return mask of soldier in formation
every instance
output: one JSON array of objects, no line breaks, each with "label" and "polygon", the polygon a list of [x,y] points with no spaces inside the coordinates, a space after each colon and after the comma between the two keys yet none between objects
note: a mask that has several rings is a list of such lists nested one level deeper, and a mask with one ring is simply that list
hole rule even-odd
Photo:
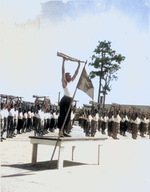
[{"label": "soldier in formation", "polygon": [[[58,126],[59,110],[51,105],[45,105],[45,102],[41,103],[39,100],[34,103],[30,103],[24,102],[17,97],[7,96],[1,95],[0,125],[1,141],[5,140],[8,138],[12,138],[16,136],[16,134],[22,134],[34,130],[34,136],[42,136],[50,132],[54,132]],[[128,132],[131,134],[133,139],[137,139],[138,135],[144,138],[148,134],[150,138],[150,112],[135,108],[136,107],[128,107],[117,105],[113,105],[108,109],[101,109],[92,105],[92,109],[84,109],[81,116],[79,118],[79,125],[83,128],[84,132],[87,137],[94,137],[97,131],[104,135],[108,134],[108,136],[114,139],[118,139],[118,134],[126,138]],[[65,130],[68,135],[70,134],[75,116],[76,106],[71,106],[71,112],[70,119],[67,126]]]},{"label": "soldier in formation", "polygon": [[[0,125],[1,141],[5,140],[8,138],[12,138],[14,137],[18,134],[22,134],[26,132],[29,132],[34,130],[34,135],[37,136],[42,136],[48,133],[49,132],[54,132],[57,127],[58,122],[59,110],[55,109],[53,109],[52,105],[46,105],[46,109],[42,102],[42,105],[41,103],[36,101],[35,103],[25,102],[21,100],[17,97],[6,95],[0,95],[1,104],[0,117]],[[54,118],[50,115],[54,112]]]},{"label": "soldier in formation", "polygon": [[[150,135],[150,112],[138,109],[134,107],[126,107],[119,105],[113,105],[108,109],[99,109],[95,107],[95,109],[88,110],[84,109],[84,111],[80,117],[79,118],[79,124],[83,129],[86,136],[94,137],[97,130],[98,131],[102,133],[103,135],[107,133],[109,137],[111,137],[114,139],[118,139],[117,135],[119,134],[124,137],[126,137],[128,132],[129,133],[131,134],[133,139],[137,139],[138,133],[143,139],[146,135]],[[92,114],[90,119],[90,114]]]}]

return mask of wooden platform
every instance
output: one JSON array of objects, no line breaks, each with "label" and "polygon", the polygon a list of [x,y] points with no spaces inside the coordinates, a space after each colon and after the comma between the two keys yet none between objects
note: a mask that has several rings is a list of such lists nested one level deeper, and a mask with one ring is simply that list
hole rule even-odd
[{"label": "wooden platform", "polygon": [[[107,138],[108,137],[96,138],[92,137],[78,138],[66,137],[62,137],[64,138],[60,138],[58,142],[57,147],[59,147],[58,158],[58,162],[57,167],[58,169],[63,168],[64,154],[65,148],[69,146],[70,147],[72,147],[72,162],[74,159],[74,151],[76,146],[81,146],[81,145],[85,147],[90,143],[94,144],[94,147],[98,147],[98,166],[100,163],[100,145],[101,147],[103,143]],[[30,143],[33,144],[32,154],[32,158],[31,163],[34,164],[37,162],[37,158],[38,144],[47,145],[55,146],[57,141],[58,137],[54,136],[46,136],[40,137],[30,136]]]}]

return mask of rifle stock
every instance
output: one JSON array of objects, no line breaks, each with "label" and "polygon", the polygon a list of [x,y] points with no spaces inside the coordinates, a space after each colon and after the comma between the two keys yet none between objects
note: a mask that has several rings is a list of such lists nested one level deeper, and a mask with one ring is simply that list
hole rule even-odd
[{"label": "rifle stock", "polygon": [[75,62],[86,63],[83,61],[78,60],[80,59],[76,59],[72,57],[71,57],[60,52],[57,52],[57,56],[65,58],[67,60],[74,61]]}]

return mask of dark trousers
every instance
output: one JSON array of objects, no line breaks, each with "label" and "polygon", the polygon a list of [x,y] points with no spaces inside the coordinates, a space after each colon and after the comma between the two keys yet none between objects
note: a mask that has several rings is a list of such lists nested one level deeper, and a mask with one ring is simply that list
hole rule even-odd
[{"label": "dark trousers", "polygon": [[117,135],[120,127],[119,128],[120,123],[114,122],[113,121],[112,128],[112,137],[115,139],[117,139]]},{"label": "dark trousers", "polygon": [[149,122],[148,129],[148,134],[150,137],[150,124]]},{"label": "dark trousers", "polygon": [[35,131],[36,127],[35,129],[36,125],[36,121],[37,117],[34,116],[33,119],[33,128]]},{"label": "dark trousers", "polygon": [[80,117],[79,118],[79,126],[81,126],[81,121],[82,121]]},{"label": "dark trousers", "polygon": [[105,134],[106,124],[106,122],[102,121],[101,128],[102,126],[102,134]]},{"label": "dark trousers", "polygon": [[15,129],[17,129],[18,120],[16,119],[14,119],[14,120],[13,133],[14,135],[15,133]]},{"label": "dark trousers", "polygon": [[0,122],[0,126],[1,138],[3,137],[4,129],[4,119],[1,119]]},{"label": "dark trousers", "polygon": [[44,119],[44,132],[48,131],[47,130],[47,121],[48,123],[47,119]]},{"label": "dark trousers", "polygon": [[55,119],[54,129],[55,127],[55,130],[58,126],[58,119]]},{"label": "dark trousers", "polygon": [[86,126],[87,120],[85,119],[83,119],[83,128],[85,134],[86,132]]},{"label": "dark trousers", "polygon": [[112,123],[114,122],[110,121],[108,123],[108,136],[111,136],[112,134]]},{"label": "dark trousers", "polygon": [[35,120],[35,130],[38,134],[40,130],[40,119],[36,117]]},{"label": "dark trousers", "polygon": [[124,122],[120,122],[120,134],[123,135],[124,126]]},{"label": "dark trousers", "polygon": [[40,129],[39,133],[42,134],[43,134],[44,130],[44,120],[40,120]]},{"label": "dark trousers", "polygon": [[128,123],[127,121],[127,128],[128,126],[127,130],[130,134],[132,130],[131,124],[130,120]]},{"label": "dark trousers", "polygon": [[[61,129],[65,119],[70,105],[72,100],[72,98],[67,96],[63,96],[59,104],[60,108],[60,113],[58,119],[58,128]],[[64,128],[64,130],[66,130],[69,122],[70,120],[71,113],[71,109],[70,108],[68,115],[68,116],[65,123]]]},{"label": "dark trousers", "polygon": [[141,122],[140,136],[143,137],[145,136],[143,135],[147,132],[147,128],[148,128],[146,123]]},{"label": "dark trousers", "polygon": [[4,117],[4,132],[7,130],[8,118]]},{"label": "dark trousers", "polygon": [[22,119],[18,119],[17,132],[19,135],[20,133],[21,128],[22,130],[23,124],[23,120]]},{"label": "dark trousers", "polygon": [[70,134],[72,127],[72,121],[70,120],[67,127],[66,131],[69,135]]},{"label": "dark trousers", "polygon": [[88,122],[87,120],[86,125],[86,136],[91,136],[91,122]]},{"label": "dark trousers", "polygon": [[50,124],[51,120],[49,117],[47,120],[46,127],[46,129],[49,129],[50,128]]},{"label": "dark trousers", "polygon": [[31,117],[31,122],[30,127],[31,125],[31,131],[33,128],[33,117]]},{"label": "dark trousers", "polygon": [[98,128],[98,121],[96,121],[92,120],[91,123],[91,137],[94,137],[96,132]]},{"label": "dark trousers", "polygon": [[41,132],[41,119],[36,117],[35,118],[35,128],[34,126],[35,136],[37,135],[35,134],[40,134]]},{"label": "dark trousers", "polygon": [[31,118],[28,118],[27,121],[27,130],[29,131],[31,128]]},{"label": "dark trousers", "polygon": [[14,127],[12,126],[14,126],[13,117],[12,116],[8,116],[8,120],[7,129],[7,138],[11,137],[12,136]]},{"label": "dark trousers", "polygon": [[138,129],[138,125],[134,123],[132,123],[132,138],[135,139],[137,138]]},{"label": "dark trousers", "polygon": [[27,127],[27,119],[25,118],[23,118],[23,123],[22,132],[24,132]]},{"label": "dark trousers", "polygon": [[100,131],[102,122],[101,120],[98,120],[98,131]]},{"label": "dark trousers", "polygon": [[51,118],[50,127],[50,129],[53,129],[55,125],[55,119],[53,118]]}]

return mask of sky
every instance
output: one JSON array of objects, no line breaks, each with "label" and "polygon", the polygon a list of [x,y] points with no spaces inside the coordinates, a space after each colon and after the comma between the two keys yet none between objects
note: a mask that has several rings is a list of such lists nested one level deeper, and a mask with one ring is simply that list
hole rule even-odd
[{"label": "sky", "polygon": [[[69,1],[26,0],[0,0],[0,67],[1,71],[0,80],[0,93],[18,96],[22,96],[24,101],[34,101],[33,95],[48,96],[53,104],[57,104],[59,95],[63,97],[63,91],[61,83],[61,74],[62,58],[57,56],[57,52],[61,52],[65,54],[83,61],[91,62],[91,57],[99,41],[110,41],[112,49],[126,58],[121,64],[121,69],[117,72],[118,80],[110,82],[112,89],[106,97],[106,104],[116,103],[128,105],[150,105],[150,90],[149,86],[150,78],[150,24],[150,0],[111,0],[83,1],[79,0]],[[75,96],[75,100],[77,100],[77,106],[81,108],[84,104],[88,104],[92,99],[81,90],[77,90]],[[77,67],[77,62],[65,61],[65,70],[72,75]],[[92,80],[94,88],[94,101],[97,102],[98,95],[99,81],[98,76]],[[81,64],[79,73],[75,81],[69,85],[72,95],[75,91],[76,85],[81,74],[84,64]],[[87,64],[86,69],[88,74],[95,69]]]}]

